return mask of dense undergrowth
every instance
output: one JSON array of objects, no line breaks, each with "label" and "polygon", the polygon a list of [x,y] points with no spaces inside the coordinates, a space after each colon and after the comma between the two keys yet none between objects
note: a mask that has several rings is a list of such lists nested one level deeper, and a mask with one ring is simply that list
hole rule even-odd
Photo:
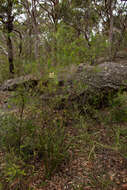
[{"label": "dense undergrowth", "polygon": [[[114,98],[108,100],[108,107],[104,107],[99,110],[95,107],[88,105],[78,106],[76,102],[71,103],[71,104],[65,101],[63,106],[60,108],[62,98],[55,97],[51,97],[44,100],[43,99],[38,92],[32,93],[23,87],[14,92],[13,95],[8,105],[10,108],[16,106],[14,110],[8,114],[2,115],[0,121],[0,188],[2,190],[15,190],[36,189],[36,185],[32,185],[32,181],[39,171],[38,166],[40,163],[42,180],[40,187],[44,185],[44,183],[47,179],[50,180],[52,176],[61,171],[61,166],[64,164],[69,165],[72,161],[76,150],[78,149],[79,155],[82,154],[86,155],[84,159],[90,161],[88,160],[95,160],[96,150],[107,149],[111,150],[120,154],[123,158],[127,159],[127,149],[126,145],[127,131],[126,127],[121,127],[121,122],[126,126],[127,118],[127,97],[126,93],[120,93]],[[103,182],[95,180],[91,175],[91,189],[92,186],[96,187],[99,182],[101,189],[109,189],[111,180],[106,178]],[[106,138],[102,139],[100,132],[96,126],[97,124],[107,126],[107,134],[111,139],[111,144],[106,142]],[[84,186],[80,184],[79,188],[74,185],[73,189],[83,189]],[[92,128],[90,127],[89,123],[93,124]],[[97,100],[95,104],[98,104]]]}]

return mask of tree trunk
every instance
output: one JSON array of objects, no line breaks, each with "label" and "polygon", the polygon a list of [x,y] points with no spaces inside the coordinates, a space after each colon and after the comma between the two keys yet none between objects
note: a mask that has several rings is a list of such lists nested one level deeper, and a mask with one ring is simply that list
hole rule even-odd
[{"label": "tree trunk", "polygon": [[39,42],[40,44],[39,33],[38,35],[39,31],[38,33],[38,27],[37,23],[34,23],[34,33],[35,37],[34,50],[34,56],[36,61],[38,61],[39,55]]},{"label": "tree trunk", "polygon": [[112,5],[113,7],[112,3],[113,5],[112,0],[110,0],[109,8],[110,7],[109,9],[110,21],[109,36],[110,50],[109,51],[110,61],[112,61],[113,54],[112,56],[113,53],[112,50],[113,46],[112,48],[113,44],[113,14]]},{"label": "tree trunk", "polygon": [[12,15],[12,7],[13,5],[12,0],[8,0],[8,4],[7,15],[7,22],[6,20],[5,25],[7,32],[7,41],[8,55],[9,69],[10,73],[12,73],[13,75],[14,71],[13,56],[13,47],[11,39],[11,34],[13,30],[13,19],[14,19]]},{"label": "tree trunk", "polygon": [[34,55],[36,62],[38,60],[39,56],[39,45],[40,41],[39,36],[39,32],[37,18],[37,7],[36,0],[32,0],[32,6],[31,15],[32,13],[33,26],[35,38],[34,49]]},{"label": "tree trunk", "polygon": [[10,73],[14,74],[12,73],[14,73],[14,69],[13,58],[13,49],[12,42],[10,37],[10,33],[8,33],[7,36],[7,43],[8,51],[8,55],[9,69]]}]

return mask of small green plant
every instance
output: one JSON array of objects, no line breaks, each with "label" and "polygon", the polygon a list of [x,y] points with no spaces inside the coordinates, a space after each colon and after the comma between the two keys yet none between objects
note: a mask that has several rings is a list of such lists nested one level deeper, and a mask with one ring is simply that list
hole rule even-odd
[{"label": "small green plant", "polygon": [[127,129],[123,127],[119,126],[114,126],[115,138],[114,137],[115,141],[115,145],[118,152],[119,151],[121,155],[125,158],[127,158],[127,147],[126,143],[127,137]]},{"label": "small green plant", "polygon": [[112,186],[113,182],[113,180],[112,182],[110,178],[103,170],[99,175],[98,177],[97,175],[93,173],[89,175],[90,180],[89,185],[91,188],[101,189],[102,190],[106,190],[110,188]]},{"label": "small green plant", "polygon": [[1,170],[0,173],[1,182],[2,190],[19,190],[17,189],[23,190],[27,190],[29,189],[29,185],[25,182],[26,173],[24,169],[24,164],[21,158],[16,156],[15,155],[14,151],[12,150],[11,152],[6,154],[4,161],[0,169]]},{"label": "small green plant", "polygon": [[118,96],[111,101],[111,104],[110,117],[111,122],[126,122],[127,120],[127,95],[125,94],[118,94]]}]

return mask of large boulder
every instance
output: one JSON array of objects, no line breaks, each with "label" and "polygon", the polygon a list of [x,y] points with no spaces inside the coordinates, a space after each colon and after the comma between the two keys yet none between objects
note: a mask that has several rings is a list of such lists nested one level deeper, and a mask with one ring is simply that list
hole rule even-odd
[{"label": "large boulder", "polygon": [[[56,85],[56,89],[55,94],[50,93],[49,98],[62,95],[62,98],[65,94],[65,97],[69,98],[69,100],[73,100],[81,98],[85,104],[89,98],[91,100],[92,97],[97,95],[98,97],[102,97],[103,93],[105,98],[109,93],[115,94],[120,90],[127,90],[127,62],[121,63],[123,64],[112,62],[106,62],[97,66],[93,66],[82,64],[78,66],[73,68],[72,71],[69,69],[67,70],[65,76],[61,73],[58,74],[58,85]],[[0,86],[0,90],[4,91],[7,90],[16,90],[14,89],[21,85],[30,86],[34,86],[40,82],[41,80],[41,76],[37,77],[36,77],[32,75],[26,75],[28,76],[23,76],[12,79],[6,81]],[[46,95],[44,92],[43,94],[43,98],[48,97],[48,93],[46,91]],[[62,78],[60,77],[62,74]]]},{"label": "large boulder", "polygon": [[79,66],[77,70],[73,76],[70,80],[66,82],[67,87],[70,101],[71,100],[78,100],[80,99],[83,104],[89,102],[93,103],[94,100],[95,102],[99,100],[104,101],[108,98],[108,95],[114,95],[120,90],[127,90],[127,63],[122,64],[111,62],[106,62],[104,63],[96,66],[84,65],[83,64]]},{"label": "large boulder", "polygon": [[29,74],[29,75],[17,77],[13,79],[6,80],[0,87],[0,91],[13,91],[18,87],[22,86],[22,85],[27,87],[28,86],[32,86],[37,85],[37,83],[40,78],[38,78],[33,75]]},{"label": "large boulder", "polygon": [[[79,94],[83,92],[88,91],[92,92],[106,90],[111,89],[116,90],[123,89],[127,89],[127,63],[121,64],[116,63],[112,62],[106,62],[102,64],[96,66],[82,65],[78,68],[74,75],[73,74],[72,82],[76,88],[75,89]],[[79,84],[80,86],[80,88],[76,85]]]}]

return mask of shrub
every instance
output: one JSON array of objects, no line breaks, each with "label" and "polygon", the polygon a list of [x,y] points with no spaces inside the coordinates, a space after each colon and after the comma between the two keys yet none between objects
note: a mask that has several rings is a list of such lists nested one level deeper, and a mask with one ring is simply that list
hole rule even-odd
[{"label": "shrub", "polygon": [[[57,113],[53,112],[54,107],[55,103],[49,105],[45,115],[44,110],[45,110],[44,106],[42,110],[37,109],[36,111],[36,106],[38,106],[38,102],[34,102],[35,106],[32,106],[30,99],[26,102],[26,97],[21,97],[23,98],[19,98],[19,102],[15,104],[17,104],[19,109],[19,113],[14,113],[16,114],[11,113],[1,118],[0,125],[0,148],[2,152],[6,152],[5,156],[9,154],[12,160],[12,164],[10,161],[10,166],[7,166],[7,171],[5,168],[3,175],[6,181],[8,177],[8,172],[14,173],[18,173],[19,176],[24,171],[23,169],[24,167],[21,162],[21,172],[18,163],[13,164],[13,160],[11,156],[12,150],[16,158],[20,157],[20,158],[26,165],[31,160],[35,160],[36,158],[39,162],[43,161],[44,165],[44,176],[49,179],[53,173],[59,170],[60,165],[65,161],[69,159],[69,149],[71,144],[71,140],[66,132],[65,127],[64,118]],[[26,109],[30,109],[29,104],[31,105],[31,110],[29,111]],[[22,175],[23,179],[26,175]],[[14,182],[16,180],[10,179]],[[36,118],[40,118],[39,120]],[[33,97],[32,100],[33,101]]]},{"label": "shrub", "polygon": [[53,173],[58,170],[62,162],[63,162],[69,159],[69,151],[68,151],[71,144],[68,141],[67,135],[63,126],[60,125],[59,121],[57,121],[54,126],[43,129],[38,137],[39,140],[38,141],[37,147],[39,156],[41,156],[43,160],[45,168],[45,176],[46,178],[50,178]]},{"label": "shrub", "polygon": [[110,116],[110,120],[113,122],[126,122],[127,120],[127,95],[125,94],[118,94],[118,96],[112,100],[110,104],[111,104]]},{"label": "shrub", "polygon": [[11,152],[6,154],[4,158],[4,162],[1,165],[0,172],[1,184],[2,190],[19,190],[17,189],[24,190],[30,190],[29,185],[26,181],[25,177],[27,176],[24,167],[23,169],[24,164],[21,158],[16,156],[15,155],[14,151],[12,150]]}]

